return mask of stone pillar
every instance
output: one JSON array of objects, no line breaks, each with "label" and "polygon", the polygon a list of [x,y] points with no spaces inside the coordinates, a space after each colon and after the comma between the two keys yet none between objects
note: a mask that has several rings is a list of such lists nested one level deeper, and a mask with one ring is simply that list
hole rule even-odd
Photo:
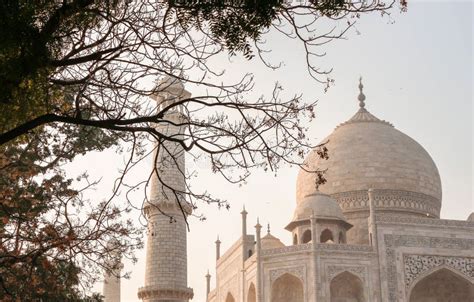
[{"label": "stone pillar", "polygon": [[262,302],[264,301],[264,297],[263,290],[264,292],[263,283],[263,275],[261,261],[261,230],[262,226],[260,224],[258,218],[257,220],[257,224],[255,225],[256,233],[256,249],[257,267],[256,280],[257,302]]},{"label": "stone pillar", "polygon": [[318,257],[317,252],[317,244],[319,241],[319,235],[317,221],[313,211],[310,217],[312,241],[312,250],[311,273],[313,280],[313,286],[308,289],[308,302],[313,302],[317,301],[317,289],[319,286],[318,278],[317,257]]},{"label": "stone pillar", "polygon": [[316,243],[319,243],[319,235],[318,228],[317,224],[316,219],[314,216],[314,214],[313,213],[310,217],[311,227],[312,243],[314,248],[316,247]]},{"label": "stone pillar", "polygon": [[[373,248],[376,253],[378,254],[378,243],[377,232],[376,219],[375,210],[376,212],[374,194],[373,188],[368,190],[369,202],[369,215],[368,220],[369,238],[369,242]],[[377,255],[376,260],[376,271],[377,277],[374,284],[374,288],[371,292],[373,297],[377,301],[381,296],[381,273],[380,260],[380,256],[381,255]]]},{"label": "stone pillar", "polygon": [[210,282],[211,276],[208,271],[206,275],[205,274],[206,282],[206,301],[208,301],[208,299],[210,291]]},{"label": "stone pillar", "polygon": [[221,240],[220,242],[219,237],[218,235],[216,242],[215,240],[216,248],[216,262],[219,258],[220,260],[220,250]]},{"label": "stone pillar", "polygon": [[[138,292],[138,297],[145,302],[163,302],[167,301],[186,302],[193,297],[193,290],[187,286],[187,244],[186,239],[187,231],[186,218],[191,212],[191,207],[185,198],[186,189],[185,178],[185,159],[183,147],[177,142],[166,140],[157,143],[157,148],[154,155],[156,161],[152,171],[150,200],[145,204],[144,211],[148,221],[147,248],[145,275],[145,284]],[[177,79],[169,77],[158,84],[157,89],[161,91],[155,97],[160,111],[170,106],[174,101],[190,97],[189,93],[184,90],[184,86]],[[163,122],[157,125],[157,131],[167,136],[177,139],[182,138],[184,128],[172,124],[183,123],[186,118],[181,107],[175,107],[163,113]]]},{"label": "stone pillar", "polygon": [[375,203],[373,193],[373,189],[369,189],[368,191],[369,201],[369,216],[368,220],[369,238],[369,242],[376,250],[377,248],[377,233],[376,229],[375,212]]}]

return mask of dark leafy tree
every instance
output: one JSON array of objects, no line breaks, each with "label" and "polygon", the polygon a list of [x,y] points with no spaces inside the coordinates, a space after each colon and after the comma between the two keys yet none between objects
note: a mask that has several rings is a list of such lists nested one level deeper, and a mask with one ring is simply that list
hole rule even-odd
[{"label": "dark leafy tree", "polygon": [[[50,277],[65,280],[59,288],[52,291],[54,295],[74,294],[63,290],[79,283],[77,277],[84,274],[93,277],[110,253],[104,242],[113,238],[118,240],[117,248],[126,255],[141,244],[124,240],[134,236],[136,231],[131,224],[118,224],[119,214],[131,207],[119,208],[114,201],[120,186],[133,190],[141,186],[146,187],[151,175],[138,184],[127,184],[124,179],[126,173],[151,152],[147,145],[164,146],[167,141],[175,141],[192,157],[206,156],[213,170],[231,182],[242,183],[254,168],[276,171],[282,163],[295,164],[306,169],[302,161],[307,151],[316,147],[321,157],[327,157],[325,146],[312,146],[305,135],[304,121],[314,117],[314,102],[304,102],[300,96],[287,99],[280,97],[281,88],[277,83],[271,95],[251,100],[246,95],[254,86],[252,75],[247,75],[235,83],[222,82],[222,72],[211,63],[214,57],[228,55],[260,60],[269,68],[278,68],[279,64],[268,59],[265,40],[269,32],[278,33],[297,42],[305,51],[307,70],[314,79],[327,87],[332,83],[328,70],[320,69],[317,64],[324,54],[320,48],[334,39],[343,38],[361,14],[378,11],[385,15],[394,3],[378,1],[311,0],[307,1],[245,0],[240,1],[88,0],[38,1],[5,0],[0,3],[0,144],[1,253],[0,260],[2,295],[9,299],[18,295],[25,287],[14,285],[28,280],[41,283],[30,294],[41,297]],[[62,164],[91,150],[101,150],[117,144],[129,152],[129,157],[111,198],[103,203],[85,201],[63,172]],[[168,87],[153,84],[156,79],[177,79],[188,88],[205,87],[206,94],[188,97],[164,106],[149,100]],[[173,124],[166,114],[180,106],[188,118],[180,125],[186,129],[181,137],[168,137],[159,126]],[[205,192],[195,192],[189,187],[185,193],[193,207],[200,200],[221,205],[227,204]],[[71,209],[90,209],[80,216],[71,216]],[[324,182],[322,171],[310,171],[319,175],[319,182]],[[23,270],[28,275],[14,274]]]}]

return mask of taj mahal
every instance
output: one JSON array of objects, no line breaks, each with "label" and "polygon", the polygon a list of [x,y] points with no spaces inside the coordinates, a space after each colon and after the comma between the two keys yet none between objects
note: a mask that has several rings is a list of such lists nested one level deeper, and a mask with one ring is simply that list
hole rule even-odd
[{"label": "taj mahal", "polygon": [[[427,151],[417,142],[397,129],[389,122],[380,119],[367,110],[363,84],[359,82],[358,100],[359,104],[354,115],[340,124],[321,142],[327,142],[329,159],[321,159],[315,150],[304,161],[310,169],[325,170],[326,183],[316,187],[316,174],[301,170],[296,180],[296,197],[293,217],[285,227],[292,240],[292,245],[286,246],[257,221],[255,226],[248,225],[245,207],[241,213],[241,236],[225,251],[221,251],[219,239],[215,243],[216,266],[215,287],[211,285],[211,275],[206,275],[206,302],[374,302],[379,301],[402,302],[474,302],[474,212],[465,220],[453,220],[441,219],[442,187],[438,168]],[[179,208],[176,201],[181,198],[154,177],[151,198],[144,210],[148,219],[145,277],[143,287],[137,289],[138,299],[145,302],[192,302],[193,290],[187,285],[187,232],[183,214],[191,214],[191,207]],[[159,151],[156,157],[161,179],[181,190],[185,190],[185,181],[180,172],[185,168],[185,153],[176,143],[168,142],[163,147],[173,152],[174,161]],[[186,98],[190,96],[181,82],[167,77],[158,85],[165,85],[163,91],[154,97],[160,106],[177,98]],[[106,273],[103,292],[106,302],[120,302],[120,279]],[[168,135],[181,135],[183,128],[168,126],[159,130]],[[177,122],[185,117],[183,112],[176,110],[166,114],[166,118]],[[163,213],[173,215],[177,222],[169,223],[169,217]]]}]

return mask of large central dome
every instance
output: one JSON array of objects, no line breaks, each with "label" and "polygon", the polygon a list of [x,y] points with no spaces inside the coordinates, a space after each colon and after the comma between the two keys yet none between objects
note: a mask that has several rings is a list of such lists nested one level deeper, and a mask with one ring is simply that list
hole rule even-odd
[{"label": "large central dome", "polygon": [[[374,189],[375,204],[379,211],[384,211],[435,217],[439,217],[442,193],[440,177],[436,166],[431,157],[421,145],[411,138],[393,127],[390,123],[380,120],[365,109],[365,97],[362,91],[363,87],[360,83],[360,107],[358,111],[352,118],[338,126],[323,142],[327,142],[329,160],[321,159],[315,151],[311,152],[305,161],[310,169],[328,170],[325,175],[327,183],[319,187],[320,191],[330,195],[337,200],[345,215],[349,218],[356,216],[362,218],[368,214],[368,202],[367,189]],[[301,170],[297,180],[297,203],[301,203],[305,197],[316,193],[315,182],[315,175]]]}]

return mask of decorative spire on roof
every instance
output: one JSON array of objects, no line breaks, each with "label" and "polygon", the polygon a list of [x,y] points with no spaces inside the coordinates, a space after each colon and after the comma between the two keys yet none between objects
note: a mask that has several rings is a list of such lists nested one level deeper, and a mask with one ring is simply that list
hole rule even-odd
[{"label": "decorative spire on roof", "polygon": [[270,234],[270,225],[271,224],[267,223],[267,233]]},{"label": "decorative spire on roof", "polygon": [[260,230],[262,226],[261,226],[259,221],[259,217],[257,217],[257,224],[255,226],[256,229]]},{"label": "decorative spire on roof", "polygon": [[360,108],[364,108],[365,106],[365,102],[366,97],[363,92],[363,87],[364,87],[362,83],[362,76],[360,76],[359,81],[359,90],[360,92],[358,97],[359,103]]},{"label": "decorative spire on roof", "polygon": [[359,103],[359,109],[354,116],[347,121],[342,123],[336,127],[336,129],[342,126],[349,124],[364,122],[375,122],[385,124],[393,127],[393,125],[387,121],[381,120],[376,117],[369,112],[365,107],[365,101],[366,97],[364,93],[363,92],[364,85],[362,83],[362,77],[360,77],[359,80],[359,87],[358,85],[359,91],[358,99]]}]

